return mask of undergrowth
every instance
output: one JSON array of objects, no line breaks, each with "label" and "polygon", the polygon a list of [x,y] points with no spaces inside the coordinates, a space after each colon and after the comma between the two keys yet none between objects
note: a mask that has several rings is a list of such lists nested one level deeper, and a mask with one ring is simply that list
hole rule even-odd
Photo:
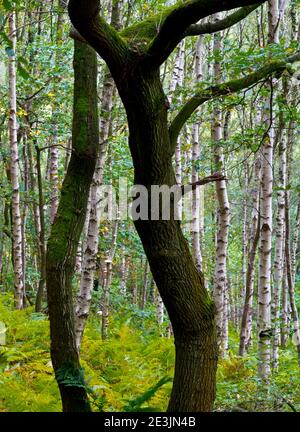
[{"label": "undergrowth", "polygon": [[[110,321],[110,337],[106,342],[101,341],[99,317],[93,314],[86,328],[81,351],[81,362],[85,372],[85,378],[92,405],[93,411],[165,411],[171,391],[174,362],[174,346],[172,340],[160,337],[160,329],[156,328],[153,310],[143,312],[125,305],[118,306]],[[53,374],[49,351],[49,324],[47,315],[34,313],[32,308],[20,311],[14,311],[11,296],[0,295],[0,321],[4,322],[7,328],[6,346],[0,346],[0,412],[56,412],[61,410],[59,392]],[[227,358],[220,360],[217,376],[217,397],[215,407],[215,411],[300,411],[300,380],[295,347],[291,346],[280,354],[280,368],[277,374],[273,374],[271,384],[262,390],[256,376],[257,361],[253,353],[242,359],[235,355],[238,348],[238,335],[231,329],[230,336],[230,350]]]}]

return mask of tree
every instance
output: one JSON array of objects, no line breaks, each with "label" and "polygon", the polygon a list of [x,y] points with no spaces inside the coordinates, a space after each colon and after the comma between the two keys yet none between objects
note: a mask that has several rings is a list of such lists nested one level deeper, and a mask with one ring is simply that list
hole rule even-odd
[{"label": "tree", "polygon": [[57,382],[59,386],[64,411],[86,411],[90,410],[83,377],[83,372],[80,366],[75,335],[72,290],[72,277],[74,272],[77,250],[86,215],[86,211],[89,192],[95,168],[99,138],[99,133],[97,99],[97,61],[95,51],[83,42],[75,41],[74,58],[74,102],[72,140],[72,154],[61,192],[61,196],[57,213],[51,231],[47,247],[47,291],[51,339],[51,356]]},{"label": "tree", "polygon": [[[99,15],[99,6],[97,1],[81,2],[69,1],[69,12],[72,23],[81,36],[94,48],[107,63],[116,84],[127,113],[130,133],[129,144],[135,166],[135,183],[143,185],[149,190],[152,184],[173,186],[175,182],[172,160],[175,140],[168,128],[167,103],[160,80],[159,68],[182,39],[191,32],[199,35],[199,26],[193,24],[205,17],[217,12],[255,3],[251,1],[229,1],[221,2],[189,1],[183,4],[177,4],[147,21],[128,28],[119,34],[110,27]],[[217,351],[213,304],[205,288],[203,277],[195,267],[186,241],[181,231],[179,222],[172,219],[168,221],[136,221],[135,225],[144,247],[156,283],[168,311],[174,331],[176,351],[176,361],[174,383],[168,411],[206,411],[211,410],[215,394],[215,377],[217,362]]]},{"label": "tree", "polygon": [[11,11],[8,18],[11,46],[8,50],[9,60],[9,95],[10,109],[9,124],[10,146],[11,153],[10,164],[10,175],[12,190],[12,219],[13,259],[14,275],[15,297],[15,305],[17,309],[22,309],[24,301],[24,272],[22,254],[22,222],[20,206],[19,173],[18,160],[19,162],[17,131],[17,112],[16,89],[16,59],[15,55],[17,38],[16,29],[15,12]]}]

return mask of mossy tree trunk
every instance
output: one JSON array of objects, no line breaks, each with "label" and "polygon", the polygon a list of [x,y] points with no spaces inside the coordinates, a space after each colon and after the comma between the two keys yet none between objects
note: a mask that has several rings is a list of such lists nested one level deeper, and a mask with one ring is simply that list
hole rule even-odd
[{"label": "mossy tree trunk", "polygon": [[97,104],[97,63],[95,51],[87,45],[76,40],[74,55],[74,71],[75,75],[72,144],[72,154],[61,192],[61,196],[57,213],[53,223],[47,249],[47,268],[46,272],[48,305],[49,311],[51,338],[51,358],[62,399],[63,411],[90,411],[87,395],[75,340],[72,283],[74,273],[77,249],[85,219],[89,191],[95,168],[99,138]]},{"label": "mossy tree trunk", "polygon": [[[174,332],[176,351],[176,364],[173,390],[168,410],[173,412],[186,411],[211,411],[215,395],[215,377],[217,365],[217,348],[213,305],[204,286],[204,279],[195,266],[186,240],[181,232],[180,221],[172,220],[136,220],[135,225],[144,247],[152,273],[171,320]],[[176,182],[172,162],[172,150],[168,131],[166,99],[160,81],[158,68],[151,69],[134,70],[124,81],[117,84],[127,112],[130,134],[129,142],[135,169],[135,184],[143,185],[149,190],[149,204],[151,201],[151,185],[164,185],[173,186]]]}]

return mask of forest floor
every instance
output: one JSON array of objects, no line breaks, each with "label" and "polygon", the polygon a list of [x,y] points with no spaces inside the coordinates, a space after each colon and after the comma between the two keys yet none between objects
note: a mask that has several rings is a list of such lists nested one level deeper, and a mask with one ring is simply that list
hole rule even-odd
[{"label": "forest floor", "polygon": [[[170,393],[174,361],[174,347],[172,339],[162,338],[155,322],[155,314],[153,310],[142,311],[125,305],[119,307],[110,320],[110,338],[104,342],[100,339],[100,320],[96,312],[90,319],[86,329],[81,352],[81,360],[94,411],[112,412],[117,411],[165,411]],[[61,410],[59,394],[52,368],[49,351],[49,324],[47,315],[34,313],[33,307],[20,311],[13,310],[11,296],[0,294],[0,321],[4,322],[7,328],[6,345],[0,347],[0,412],[56,412]],[[272,380],[267,391],[261,390],[256,376],[257,360],[251,353],[243,360],[236,355],[238,347],[238,334],[231,329],[230,336],[230,350],[226,359],[220,360],[217,379],[217,397],[215,407],[215,411],[300,411],[300,375],[294,346],[292,345],[280,353],[280,367],[278,372],[272,375]]]}]

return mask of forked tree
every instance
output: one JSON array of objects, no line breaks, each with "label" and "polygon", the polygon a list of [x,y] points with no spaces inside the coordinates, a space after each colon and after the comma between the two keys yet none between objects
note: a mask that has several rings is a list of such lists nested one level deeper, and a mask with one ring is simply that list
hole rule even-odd
[{"label": "forked tree", "polygon": [[[288,65],[299,58],[299,53],[282,60],[270,61],[246,77],[213,86],[199,92],[186,102],[170,124],[168,116],[169,104],[160,79],[160,68],[183,38],[220,31],[240,21],[261,5],[265,1],[237,0],[197,0],[181,1],[159,13],[120,31],[116,30],[105,21],[100,13],[99,0],[69,0],[69,13],[74,29],[74,36],[94,48],[106,63],[113,77],[127,114],[129,130],[129,144],[135,171],[135,183],[146,187],[149,192],[149,203],[151,203],[151,185],[176,185],[176,180],[172,161],[181,129],[198,107],[210,99],[224,96],[249,87],[276,72],[277,76],[287,69]],[[174,333],[176,354],[175,374],[168,412],[211,411],[215,397],[218,354],[213,302],[205,287],[203,274],[197,270],[187,242],[181,230],[180,222],[173,217],[169,220],[135,220],[135,226],[142,242],[156,284],[170,317]],[[83,183],[85,189],[93,176],[94,163],[87,163],[84,172],[82,165],[73,164],[71,159],[57,216],[54,222],[48,248],[48,290],[53,364],[58,378],[65,411],[84,410],[88,409],[82,376],[78,373],[79,364],[75,341],[70,279],[74,260],[64,259],[63,254],[75,254],[79,239],[78,233],[83,224],[86,200],[77,201],[68,194]],[[202,19],[216,13],[230,10],[240,8],[219,21],[202,23]],[[75,113],[88,103],[87,98],[94,96],[81,94],[79,105],[74,105]],[[86,76],[92,65],[87,58],[80,72]],[[61,245],[66,238],[71,249],[66,250]],[[85,147],[82,142],[77,151],[81,152]],[[59,234],[60,228],[64,230],[64,239]],[[75,127],[79,128],[78,117],[74,122]],[[68,344],[62,342],[62,337],[68,338]],[[54,277],[54,271],[59,271],[59,276]],[[77,157],[78,152],[73,152],[73,158]],[[80,91],[85,92],[83,83]],[[87,136],[82,131],[81,138]],[[64,332],[59,329],[63,324]],[[78,179],[74,170],[78,170]],[[78,396],[78,387],[82,392]],[[81,176],[88,176],[87,181]],[[82,194],[82,189],[76,196]],[[63,218],[64,212],[68,217]]]}]

